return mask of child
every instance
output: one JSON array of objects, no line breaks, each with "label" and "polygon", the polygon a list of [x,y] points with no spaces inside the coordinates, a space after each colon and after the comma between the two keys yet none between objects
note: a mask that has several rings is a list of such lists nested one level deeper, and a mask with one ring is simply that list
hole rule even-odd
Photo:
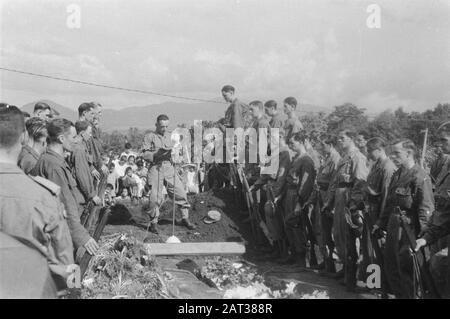
[{"label": "child", "polygon": [[114,189],[113,185],[109,183],[106,185],[105,194],[105,201],[106,205],[114,205],[116,195]]}]

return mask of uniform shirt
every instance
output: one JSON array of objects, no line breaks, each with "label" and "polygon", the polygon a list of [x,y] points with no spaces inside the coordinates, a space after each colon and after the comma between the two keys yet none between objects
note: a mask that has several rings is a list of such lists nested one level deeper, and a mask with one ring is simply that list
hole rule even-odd
[{"label": "uniform shirt", "polygon": [[277,113],[271,118],[269,124],[271,128],[277,128],[281,129],[284,128],[284,124],[286,120],[284,116],[283,118],[283,115],[279,113]]},{"label": "uniform shirt", "polygon": [[94,187],[94,179],[91,173],[94,168],[92,158],[88,152],[86,145],[84,141],[78,141],[74,146],[73,152],[70,156],[70,164],[79,189],[85,200],[86,203],[91,199],[97,195],[97,193]]},{"label": "uniform shirt", "polygon": [[436,206],[436,210],[433,214],[432,221],[428,225],[427,229],[423,237],[426,239],[427,243],[430,244],[447,235],[450,234],[450,167],[450,163],[446,163],[448,164],[442,168],[442,174],[439,174],[439,178],[436,182],[435,191]]},{"label": "uniform shirt", "polygon": [[65,272],[63,265],[74,264],[72,242],[68,226],[64,216],[64,208],[59,198],[59,186],[41,178],[32,178],[28,176],[14,164],[0,163],[0,231],[15,237],[23,239],[29,243],[43,254],[47,259],[52,272],[59,274]]},{"label": "uniform shirt", "polygon": [[227,128],[243,128],[247,127],[247,121],[246,116],[247,118],[248,106],[236,98],[232,102],[227,109],[225,113],[225,117],[224,126]]},{"label": "uniform shirt", "polygon": [[[170,161],[171,157],[171,153],[170,149],[172,149],[173,145],[171,138],[171,133],[167,132],[163,135],[156,132],[150,132],[145,135],[142,148],[142,152],[144,153],[144,158],[149,161],[157,164],[163,161]],[[164,151],[168,149],[170,151]]]},{"label": "uniform shirt", "polygon": [[288,118],[285,122],[284,126],[284,130],[286,135],[286,141],[290,141],[288,140],[296,133],[302,130],[303,129],[303,125],[302,124],[298,118]]},{"label": "uniform shirt", "polygon": [[320,189],[326,191],[329,187],[332,179],[335,173],[341,157],[338,152],[334,149],[332,149],[325,159],[323,165],[319,169],[317,177],[317,184],[319,185]]},{"label": "uniform shirt", "polygon": [[307,149],[308,156],[310,156],[314,163],[314,165],[316,172],[318,171],[321,165],[321,157],[319,153],[315,150],[312,148]]},{"label": "uniform shirt", "polygon": [[67,221],[75,248],[82,246],[91,238],[88,232],[80,223],[80,204],[85,202],[83,197],[78,188],[69,166],[62,156],[51,150],[47,149],[40,157],[33,171],[38,176],[48,179],[58,185],[61,189],[61,199],[64,205],[67,215]]},{"label": "uniform shirt", "polygon": [[39,154],[31,147],[27,145],[24,145],[19,155],[18,160],[18,165],[26,174],[30,174],[34,167],[39,157]]},{"label": "uniform shirt", "polygon": [[439,176],[442,171],[446,171],[445,167],[450,163],[450,156],[447,154],[442,154],[433,161],[430,168],[430,175],[434,182],[436,182]]},{"label": "uniform shirt", "polygon": [[[260,128],[265,128],[270,129],[270,127],[269,120],[267,116],[263,115],[258,119],[254,119],[252,125],[253,128],[257,130]],[[258,135],[258,130],[257,133]]]},{"label": "uniform shirt", "polygon": [[377,195],[373,195],[366,193],[367,198],[369,203],[374,204],[377,211],[378,216],[383,213],[385,206],[388,193],[389,185],[392,178],[393,173],[396,171],[396,167],[392,161],[388,158],[377,160],[372,166],[368,175],[367,180],[367,186],[371,188]]},{"label": "uniform shirt", "polygon": [[358,148],[355,147],[342,157],[336,169],[336,172],[330,185],[329,199],[334,201],[334,193],[337,188],[349,188],[350,191],[349,195],[350,205],[355,204],[362,203],[364,199],[364,186],[366,182],[368,174],[367,160],[365,156],[360,152]]},{"label": "uniform shirt", "polygon": [[291,163],[290,152],[287,146],[280,149],[278,154],[279,158],[279,164],[278,169],[276,174],[266,174],[262,173],[254,185],[257,189],[258,188],[265,184],[269,183],[272,188],[272,191],[275,198],[279,196],[285,191],[286,181],[286,177]]},{"label": "uniform shirt", "polygon": [[291,164],[286,177],[286,184],[288,188],[296,187],[299,200],[301,204],[305,203],[309,198],[313,190],[316,174],[314,166],[314,162],[308,154],[304,154],[302,155],[298,155],[292,159]]},{"label": "uniform shirt", "polygon": [[102,154],[103,150],[102,143],[100,139],[100,130],[94,126],[92,126],[92,136],[87,143],[87,149],[89,153],[92,157],[94,167],[101,173],[101,168],[103,165]]},{"label": "uniform shirt", "polygon": [[434,201],[431,180],[425,170],[416,164],[410,169],[403,167],[399,168],[393,175],[388,191],[385,208],[377,223],[382,229],[386,228],[390,216],[394,211],[396,207],[400,207],[401,211],[406,211],[407,216],[412,219],[412,225],[417,231],[424,230],[429,217],[434,210]]}]

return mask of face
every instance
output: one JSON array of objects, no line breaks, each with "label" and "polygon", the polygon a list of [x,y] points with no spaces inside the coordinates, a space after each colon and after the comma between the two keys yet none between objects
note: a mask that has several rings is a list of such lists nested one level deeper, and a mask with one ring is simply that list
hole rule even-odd
[{"label": "face", "polygon": [[37,112],[37,116],[42,119],[46,121],[50,120],[51,116],[51,111],[48,109],[44,109],[46,110],[41,110]]},{"label": "face", "polygon": [[367,150],[368,158],[373,161],[375,161],[379,159],[382,151],[378,149],[374,148],[373,148],[369,145],[367,148]]},{"label": "face", "polygon": [[127,176],[132,177],[132,170],[128,170],[127,172]]},{"label": "face", "polygon": [[135,162],[135,160],[133,156],[130,156],[128,159],[128,163],[130,164],[134,164]]},{"label": "face", "polygon": [[450,135],[447,135],[447,134],[443,132],[439,134],[439,141],[440,147],[443,153],[448,154],[450,154]]},{"label": "face", "polygon": [[128,196],[128,191],[125,187],[122,191],[122,196],[124,197]]},{"label": "face", "polygon": [[222,95],[225,101],[228,102],[232,102],[234,96],[234,92],[230,91],[227,92],[223,91],[222,91]]},{"label": "face", "polygon": [[365,136],[359,135],[358,135],[355,140],[355,144],[358,148],[362,148],[366,146],[366,141],[364,137]]},{"label": "face", "polygon": [[159,133],[163,135],[164,133],[168,131],[169,121],[170,120],[162,120],[156,123],[156,128]]},{"label": "face", "polygon": [[93,122],[94,124],[95,115],[96,117],[96,112],[94,108],[89,110],[83,113],[84,117],[86,120],[87,121],[92,124]]},{"label": "face", "polygon": [[300,152],[302,143],[291,138],[289,141],[288,146],[291,150],[297,153],[299,153]]},{"label": "face", "polygon": [[73,145],[75,144],[76,140],[76,135],[77,137],[76,131],[74,126],[71,126],[69,131],[64,134],[60,136],[60,141],[61,139],[62,145],[64,150],[70,152],[73,150]]},{"label": "face", "polygon": [[260,110],[258,106],[251,105],[249,108],[250,114],[255,118],[257,118],[260,114]]},{"label": "face", "polygon": [[290,104],[284,103],[284,112],[285,114],[289,114],[293,112],[294,110],[294,109]]},{"label": "face", "polygon": [[271,117],[275,115],[276,111],[276,109],[272,107],[265,107],[265,113],[269,116]]},{"label": "face", "polygon": [[399,143],[393,146],[390,156],[394,164],[398,167],[402,166],[402,165],[406,164],[409,158],[409,154],[407,150],[403,148],[403,146]]},{"label": "face", "polygon": [[327,154],[329,154],[331,151],[331,145],[326,143],[320,143],[322,151],[322,153]]},{"label": "face", "polygon": [[88,140],[92,137],[92,128],[91,126],[87,126],[89,127],[83,132],[82,132],[81,136],[82,134],[83,139],[87,141]]},{"label": "face", "polygon": [[351,146],[353,142],[351,138],[346,135],[345,133],[341,132],[340,132],[338,136],[338,141],[342,149],[347,149]]}]

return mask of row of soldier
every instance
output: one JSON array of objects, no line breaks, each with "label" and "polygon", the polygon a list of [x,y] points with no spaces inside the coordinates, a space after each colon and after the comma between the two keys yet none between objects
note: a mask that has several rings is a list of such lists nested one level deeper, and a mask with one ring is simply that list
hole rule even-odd
[{"label": "row of soldier", "polygon": [[100,192],[101,184],[109,173],[101,155],[102,151],[98,133],[101,116],[101,105],[97,103],[84,103],[79,106],[79,119],[75,124],[64,118],[52,118],[50,105],[40,102],[35,105],[34,114],[25,121],[24,114],[16,106],[1,103],[0,110],[1,157],[0,161],[2,178],[1,183],[2,215],[0,228],[1,232],[37,248],[48,261],[52,275],[51,286],[57,290],[67,289],[66,280],[75,271],[73,265],[87,252],[93,256],[98,250],[98,244],[92,236],[94,225],[82,224],[82,215],[87,213],[88,205],[101,205]]},{"label": "row of soldier", "polygon": [[[357,290],[357,280],[364,282],[374,269],[368,265],[379,265],[382,296],[387,297],[389,292],[399,298],[410,298],[439,295],[427,265],[430,253],[422,247],[431,245],[431,255],[447,246],[444,237],[450,233],[450,168],[448,158],[450,151],[450,125],[442,125],[438,132],[440,155],[432,165],[431,176],[418,162],[418,148],[412,141],[405,138],[388,143],[380,137],[367,138],[364,134],[343,128],[336,136],[307,134],[295,114],[297,103],[296,98],[288,97],[283,101],[284,111],[288,116],[287,121],[280,120],[276,102],[271,100],[265,103],[254,101],[247,106],[236,98],[233,86],[225,86],[222,90],[223,97],[230,105],[225,115],[224,127],[280,128],[279,168],[276,174],[256,174],[256,181],[249,189],[254,192],[260,190],[275,204],[275,208],[264,206],[261,212],[274,243],[274,251],[262,258],[272,257],[279,262],[306,267],[308,259],[310,266],[320,269],[321,274],[338,279],[351,291]],[[322,261],[318,266],[313,245],[318,245]],[[245,123],[246,113],[251,115],[249,125]],[[447,286],[450,286],[450,268],[447,273]],[[337,260],[343,267],[337,272]],[[439,247],[435,243],[440,240]]]}]

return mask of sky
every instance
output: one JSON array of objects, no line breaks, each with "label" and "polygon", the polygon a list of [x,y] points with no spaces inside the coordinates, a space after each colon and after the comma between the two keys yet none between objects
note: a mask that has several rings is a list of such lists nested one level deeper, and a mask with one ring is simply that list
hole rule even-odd
[{"label": "sky", "polygon": [[[0,0],[0,66],[25,71],[115,86],[204,99],[221,99],[220,90],[224,84],[236,86],[236,94],[245,101],[274,99],[281,102],[284,97],[295,96],[300,102],[331,108],[349,101],[374,113],[401,106],[406,110],[424,111],[440,102],[450,102],[450,0],[390,0],[386,1],[298,0],[91,0],[86,1],[38,0]],[[165,97],[119,91],[15,74],[0,70],[0,100],[19,106],[40,99],[49,99],[74,109],[82,102],[94,100],[109,108],[118,109],[131,106],[141,106],[169,101],[183,102]],[[373,3],[379,7],[379,28],[369,28],[367,21],[374,21],[368,8]],[[76,22],[72,3],[79,9],[79,26]]]}]

